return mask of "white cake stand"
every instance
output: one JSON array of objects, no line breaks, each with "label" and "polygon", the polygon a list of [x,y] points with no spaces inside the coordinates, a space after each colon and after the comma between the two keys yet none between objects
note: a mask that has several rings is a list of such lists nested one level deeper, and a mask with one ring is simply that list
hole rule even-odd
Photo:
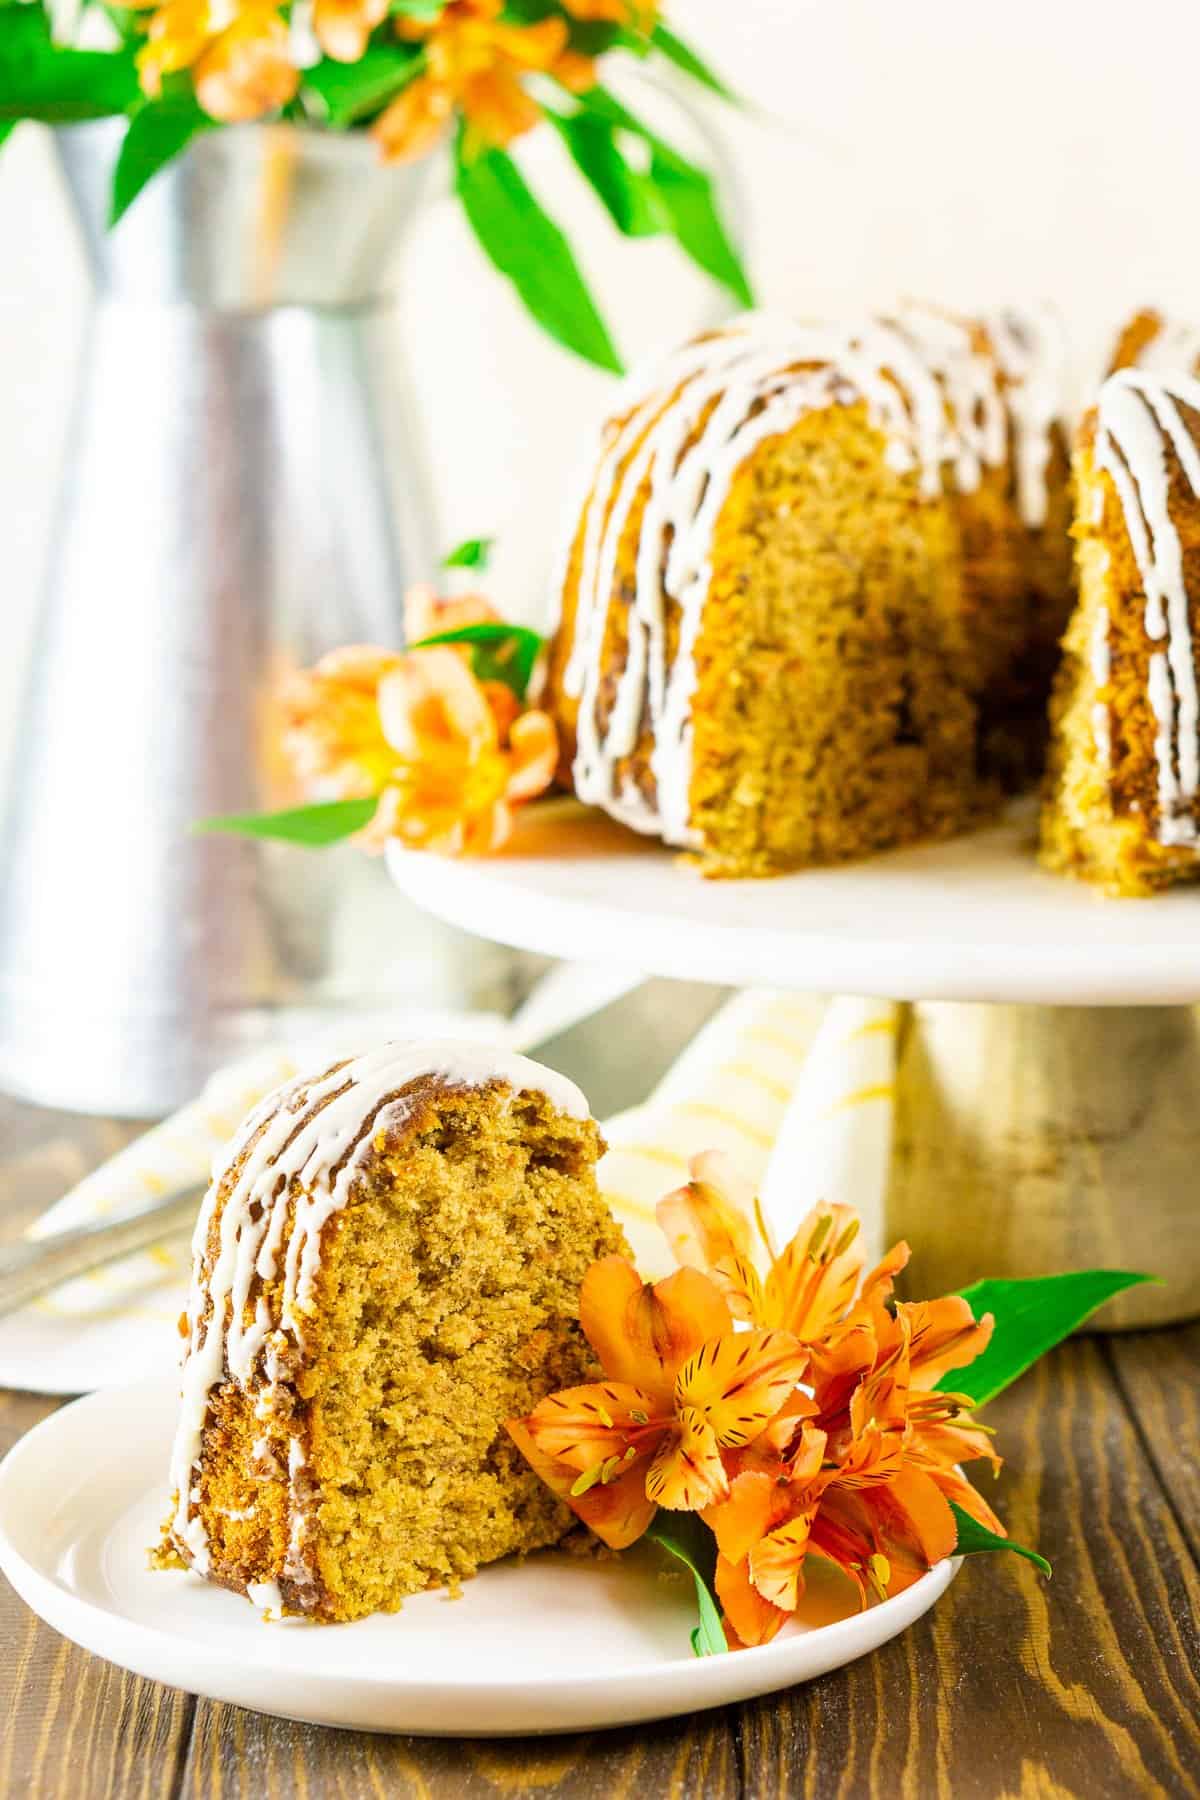
[{"label": "white cake stand", "polygon": [[679,856],[569,801],[527,813],[517,846],[486,860],[451,860],[389,848],[390,873],[409,898],[450,924],[514,947],[698,981],[880,996],[900,1001],[895,1146],[887,1212],[888,1231],[917,1245],[915,1278],[925,1292],[946,1291],[980,1274],[1028,1274],[1082,1266],[1139,1267],[1163,1276],[1164,1286],[1136,1289],[1105,1310],[1104,1325],[1161,1323],[1200,1313],[1200,1237],[1196,1198],[1200,1159],[1200,891],[1179,889],[1151,901],[1116,901],[1038,870],[1031,853],[1032,813],[1021,805],[1000,825],[950,843],[884,855],[867,862],[760,882],[706,882]]}]

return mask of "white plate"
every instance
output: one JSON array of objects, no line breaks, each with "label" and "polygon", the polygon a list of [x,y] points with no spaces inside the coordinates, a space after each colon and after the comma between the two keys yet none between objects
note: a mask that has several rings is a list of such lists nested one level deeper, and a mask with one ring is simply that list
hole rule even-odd
[{"label": "white plate", "polygon": [[[402,1612],[341,1626],[264,1623],[246,1601],[186,1574],[151,1571],[146,1561],[166,1505],[163,1477],[176,1403],[174,1387],[158,1383],[91,1395],[57,1412],[20,1440],[0,1467],[0,1564],[18,1592],[47,1623],[85,1648],[143,1676],[198,1694],[269,1713],[334,1726],[458,1737],[587,1729],[638,1722],[737,1702],[805,1680],[841,1666],[892,1638],[925,1612],[949,1585],[958,1563],[942,1563],[903,1595],[833,1623],[793,1628],[767,1647],[697,1661],[688,1650],[694,1611],[688,1580],[662,1581],[652,1555],[634,1552],[606,1564],[552,1553],[492,1566],[467,1585],[458,1601],[434,1592],[407,1601]],[[835,1615],[845,1602],[839,1577],[814,1585],[814,1608]]]},{"label": "white plate", "polygon": [[1040,871],[1032,854],[1033,815],[1028,802],[1014,807],[1004,824],[947,843],[888,853],[864,862],[761,881],[707,881],[672,852],[568,802],[525,814],[516,845],[491,859],[451,860],[388,846],[389,871],[407,896],[441,919],[510,946],[566,957],[633,962],[650,974],[724,983],[906,999],[1102,1004],[1175,1004],[1200,1000],[1200,889],[1180,888],[1149,901],[1111,900],[1088,886]]}]

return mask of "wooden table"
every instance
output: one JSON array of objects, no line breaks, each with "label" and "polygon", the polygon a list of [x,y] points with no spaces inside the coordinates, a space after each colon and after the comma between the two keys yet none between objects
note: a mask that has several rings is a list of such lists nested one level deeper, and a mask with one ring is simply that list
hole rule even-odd
[{"label": "wooden table", "polygon": [[[689,1719],[584,1737],[476,1742],[375,1737],[300,1726],[187,1696],[127,1674],[74,1648],[36,1620],[0,1579],[0,1796],[44,1800],[185,1795],[205,1800],[468,1799],[531,1794],[544,1800],[802,1795],[808,1800],[976,1800],[1126,1800],[1129,1795],[1200,1796],[1200,1325],[1158,1333],[1073,1340],[994,1406],[989,1415],[1011,1465],[1000,1478],[996,1501],[1014,1536],[1038,1546],[1055,1565],[1049,1584],[1018,1558],[981,1559],[966,1568],[934,1611],[898,1640],[849,1668],[779,1696]],[[0,1103],[0,1230],[11,1231],[133,1134],[130,1127]],[[53,1399],[0,1392],[0,1453],[59,1403]]]}]

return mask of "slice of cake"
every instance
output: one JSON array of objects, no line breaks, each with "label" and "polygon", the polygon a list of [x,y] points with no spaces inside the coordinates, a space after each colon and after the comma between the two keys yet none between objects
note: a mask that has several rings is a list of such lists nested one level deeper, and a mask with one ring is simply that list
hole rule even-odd
[{"label": "slice of cake", "polygon": [[1197,651],[1200,629],[1200,380],[1189,374],[1163,374],[1128,367],[1105,381],[1096,409],[1083,421],[1075,461],[1079,601],[1068,630],[1052,706],[1052,742],[1042,823],[1042,858],[1046,866],[1097,882],[1114,894],[1139,895],[1200,875],[1200,712],[1198,708]]},{"label": "slice of cake", "polygon": [[547,689],[567,746],[567,775],[579,796],[638,830],[697,852],[707,874],[754,875],[862,856],[889,846],[963,830],[1038,761],[1054,650],[1071,605],[1065,447],[1058,425],[1058,360],[1049,330],[1011,315],[983,324],[912,306],[894,316],[825,327],[756,314],[683,347],[636,383],[606,427],[576,512],[558,586],[560,618]]},{"label": "slice of cake", "polygon": [[331,1622],[398,1607],[405,1594],[468,1577],[487,1561],[555,1543],[574,1522],[523,1460],[501,1427],[550,1392],[591,1378],[595,1363],[578,1323],[578,1289],[591,1262],[625,1246],[595,1187],[594,1166],[603,1144],[581,1092],[565,1079],[527,1059],[463,1043],[395,1043],[282,1087],[251,1112],[215,1173],[196,1228],[180,1419],[170,1467],[174,1498],[157,1559],[246,1594],[262,1608]]}]

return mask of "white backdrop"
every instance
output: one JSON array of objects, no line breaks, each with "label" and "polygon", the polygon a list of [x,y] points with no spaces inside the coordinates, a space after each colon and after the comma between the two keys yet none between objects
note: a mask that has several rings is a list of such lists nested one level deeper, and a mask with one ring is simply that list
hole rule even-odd
[{"label": "white backdrop", "polygon": [[[1200,16],[1178,0],[1005,0],[751,0],[675,0],[673,18],[759,106],[754,117],[717,109],[740,170],[753,271],[762,299],[814,312],[910,293],[967,305],[1038,295],[1058,301],[1087,369],[1123,310],[1149,299],[1200,319],[1200,237],[1193,224],[1200,149],[1195,123]],[[403,332],[423,408],[447,545],[465,535],[500,534],[495,584],[507,606],[539,618],[548,533],[584,421],[602,408],[607,382],[540,339],[476,255],[448,201],[432,209],[407,258],[398,330]],[[0,575],[0,740],[12,710],[36,597],[81,320],[83,273],[43,136],[25,126],[0,155],[0,501],[4,517]],[[664,246],[621,242],[564,169],[556,142],[530,143],[526,167],[553,209],[566,217],[627,354],[693,326],[710,304],[705,289]],[[129,521],[136,530],[138,469],[129,469]]]}]

